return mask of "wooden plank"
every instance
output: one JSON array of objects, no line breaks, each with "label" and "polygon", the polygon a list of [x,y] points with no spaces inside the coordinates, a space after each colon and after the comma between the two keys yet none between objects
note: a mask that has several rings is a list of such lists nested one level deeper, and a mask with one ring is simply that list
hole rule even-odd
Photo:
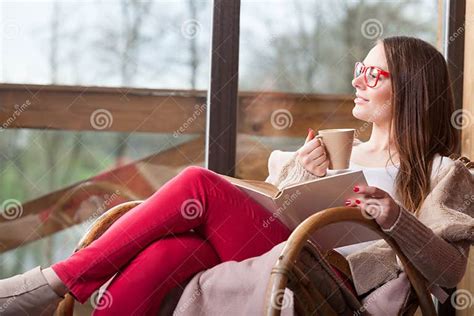
[{"label": "wooden plank", "polygon": [[[474,1],[467,1],[466,6],[465,41],[464,77],[463,108],[466,127],[462,130],[462,155],[474,160],[474,54],[472,53],[474,49]],[[466,271],[464,276],[457,288],[471,295],[468,300],[463,302],[465,308],[460,308],[457,312],[457,316],[467,316],[474,315],[474,305],[472,301],[472,293],[474,293],[474,263],[474,250],[471,245]],[[462,291],[458,299],[462,303]]]},{"label": "wooden plank", "polygon": [[240,0],[213,0],[213,9],[210,81],[210,87],[208,93],[208,101],[209,109],[207,116],[206,159],[206,167],[218,173],[234,177],[235,171],[236,138],[237,130],[237,108],[239,49],[240,19]]},{"label": "wooden plank", "polygon": [[474,3],[470,0],[466,5],[465,41],[465,47],[464,51],[465,55],[464,66],[464,79],[463,102],[464,120],[465,127],[462,131],[462,155],[468,157],[472,160],[474,160],[474,53],[473,55],[474,47]]},{"label": "wooden plank", "polygon": [[71,130],[88,130],[134,132],[155,132],[172,133],[181,129],[188,133],[205,133],[205,96],[203,92],[189,91],[177,91],[134,89],[52,86],[20,85],[0,85],[0,120],[4,128],[41,128]]},{"label": "wooden plank", "polygon": [[438,16],[437,23],[437,35],[436,46],[439,51],[443,53],[444,53],[445,38],[446,26],[445,28],[446,18],[446,10],[445,12],[446,6],[446,0],[438,0],[437,3]]}]

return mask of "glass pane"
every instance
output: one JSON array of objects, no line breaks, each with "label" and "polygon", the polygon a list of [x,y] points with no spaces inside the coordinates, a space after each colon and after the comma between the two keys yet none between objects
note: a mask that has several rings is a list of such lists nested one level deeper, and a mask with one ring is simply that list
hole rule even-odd
[{"label": "glass pane", "polygon": [[[95,94],[91,97],[68,87],[59,87],[48,95],[56,98],[36,98],[31,94],[31,105],[17,117],[13,115],[0,120],[0,251],[0,279],[19,273],[38,265],[47,266],[70,255],[79,240],[97,217],[111,207],[124,201],[145,198],[190,164],[204,166],[206,91],[208,82],[211,10],[211,0],[151,1],[120,0],[116,1],[32,1],[26,1],[1,1],[0,6],[1,53],[0,60],[0,95],[2,106],[13,107],[24,102],[11,97],[14,88],[27,95],[31,84],[87,86],[82,90]],[[56,115],[61,118],[55,120],[64,129],[28,128],[11,128],[15,123],[28,124]],[[60,102],[63,95],[81,100],[85,105],[102,110],[100,118],[88,113],[89,109]],[[86,197],[74,195],[85,185],[100,183],[112,186]],[[91,315],[91,304],[77,307],[81,315]],[[111,87],[115,89],[92,88],[88,86]],[[166,107],[161,103],[164,98],[168,101]]]},{"label": "glass pane", "polygon": [[2,68],[0,72],[0,82],[18,83],[113,86],[140,87],[167,89],[207,89],[210,39],[210,0],[191,1],[187,0],[169,1],[165,0],[145,1],[120,0],[114,1],[93,0],[89,1],[69,0],[26,0],[22,1],[1,1],[0,6],[0,28],[2,32],[1,43],[2,53],[0,57]]},{"label": "glass pane", "polygon": [[351,112],[353,105],[353,89],[351,83],[355,61],[363,59],[378,38],[394,35],[405,35],[416,36],[436,45],[438,28],[438,1],[384,2],[382,6],[380,1],[309,1],[303,0],[283,1],[243,1],[241,14],[240,89],[239,131],[237,150],[237,176],[264,180],[268,174],[266,162],[272,150],[294,151],[303,145],[309,126],[315,130],[338,127],[350,127],[359,129],[358,137],[365,141],[370,134],[371,127],[353,117]]}]

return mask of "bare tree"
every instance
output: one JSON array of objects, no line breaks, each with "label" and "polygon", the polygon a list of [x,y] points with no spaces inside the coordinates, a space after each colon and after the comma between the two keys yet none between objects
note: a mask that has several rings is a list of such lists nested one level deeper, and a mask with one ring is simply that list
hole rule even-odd
[{"label": "bare tree", "polygon": [[[197,44],[198,38],[195,36],[189,40],[189,53],[190,81],[190,85],[191,89],[195,90],[196,88],[197,72],[199,64],[198,43]],[[188,10],[190,15],[193,20],[197,20],[198,10],[198,5],[195,0],[188,0],[187,3]]]},{"label": "bare tree", "polygon": [[[98,45],[101,49],[103,55],[107,56],[113,60],[111,65],[114,69],[117,65],[120,70],[120,85],[125,88],[132,86],[138,71],[139,64],[140,50],[142,46],[147,40],[143,34],[143,27],[150,15],[151,11],[152,1],[126,0],[120,0],[120,23],[118,28],[116,24],[109,28],[106,27],[101,29],[100,41]],[[126,152],[128,133],[118,133],[115,138],[114,155],[115,159],[118,164]],[[103,38],[107,40],[102,42]]]}]

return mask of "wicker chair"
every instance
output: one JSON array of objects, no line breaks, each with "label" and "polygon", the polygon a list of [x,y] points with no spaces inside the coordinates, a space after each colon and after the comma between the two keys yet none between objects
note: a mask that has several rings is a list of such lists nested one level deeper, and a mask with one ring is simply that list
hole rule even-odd
[{"label": "wicker chair", "polygon": [[[318,315],[318,311],[323,315],[336,315],[335,311],[326,303],[314,285],[305,276],[305,272],[298,263],[303,254],[314,255],[317,250],[308,238],[313,232],[327,225],[342,221],[350,221],[363,225],[376,232],[389,244],[396,253],[403,265],[405,271],[417,297],[417,301],[411,304],[404,312],[403,316],[413,315],[419,306],[423,315],[430,316],[437,314],[425,279],[402,252],[393,239],[382,231],[376,222],[365,217],[359,212],[354,212],[354,207],[337,207],[321,211],[308,218],[293,231],[279,257],[277,262],[272,270],[267,290],[265,314],[269,316],[281,315],[282,300],[277,295],[288,286],[295,294],[295,308],[299,315]],[[116,220],[143,201],[129,201],[113,207],[97,219],[93,224],[91,228],[78,243],[75,252],[87,246],[102,235]],[[350,277],[350,270],[347,262],[343,256],[334,251],[325,254],[325,258],[347,276]],[[73,316],[75,299],[68,293],[58,307],[56,315],[61,316]],[[474,163],[467,158],[451,155],[450,158],[454,160],[459,159],[470,169],[474,168]]]},{"label": "wicker chair", "polygon": [[[308,218],[295,229],[287,241],[271,273],[270,279],[267,290],[266,307],[266,315],[271,316],[280,315],[283,303],[281,295],[286,287],[290,288],[295,294],[295,309],[299,315],[338,315],[322,297],[314,283],[303,281],[308,278],[308,271],[305,271],[305,265],[299,265],[299,258],[304,254],[316,257],[316,248],[308,239],[315,231],[329,224],[346,221],[354,222],[365,226],[378,233],[393,249],[401,261],[410,282],[416,293],[423,315],[436,315],[435,308],[425,280],[419,271],[415,269],[409,260],[401,251],[399,247],[392,238],[383,232],[375,221],[367,218],[360,212],[354,212],[354,207],[336,207],[319,212]],[[339,270],[350,279],[350,268],[344,257],[333,251],[322,256]],[[413,315],[418,306],[417,301],[408,307],[403,316]]]}]

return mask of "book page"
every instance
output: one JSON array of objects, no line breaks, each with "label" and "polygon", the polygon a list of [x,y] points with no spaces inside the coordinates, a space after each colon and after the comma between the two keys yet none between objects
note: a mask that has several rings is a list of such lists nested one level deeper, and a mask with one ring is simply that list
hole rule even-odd
[{"label": "book page", "polygon": [[239,179],[232,177],[219,174],[237,187],[247,189],[244,191],[250,191],[264,195],[271,198],[275,198],[280,192],[280,190],[272,184],[263,181],[255,180],[247,180]]}]

